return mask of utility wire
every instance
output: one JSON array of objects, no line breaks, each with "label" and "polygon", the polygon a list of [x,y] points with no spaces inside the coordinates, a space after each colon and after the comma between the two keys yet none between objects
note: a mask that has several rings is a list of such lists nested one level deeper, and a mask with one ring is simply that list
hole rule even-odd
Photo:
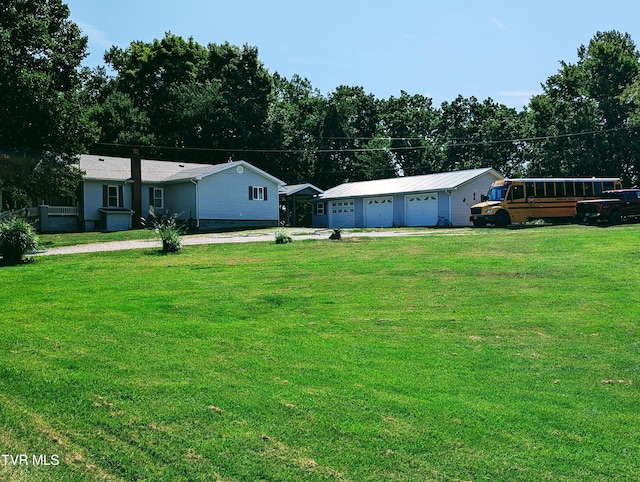
[{"label": "utility wire", "polygon": [[[362,147],[329,149],[319,148],[271,149],[237,148],[174,147],[168,146],[154,146],[134,145],[115,143],[97,143],[93,145],[100,146],[134,149],[148,149],[171,150],[199,152],[255,153],[291,154],[310,153],[328,153],[351,152],[358,153],[369,152],[423,150],[430,146],[424,145],[388,147]],[[618,131],[636,129],[633,125],[615,128],[560,134],[501,140],[462,141],[452,138],[440,143],[444,147],[454,146],[458,147],[522,143],[601,134]],[[428,137],[382,137],[338,137],[324,138],[324,140],[376,140],[399,141],[426,141],[435,139]]]}]

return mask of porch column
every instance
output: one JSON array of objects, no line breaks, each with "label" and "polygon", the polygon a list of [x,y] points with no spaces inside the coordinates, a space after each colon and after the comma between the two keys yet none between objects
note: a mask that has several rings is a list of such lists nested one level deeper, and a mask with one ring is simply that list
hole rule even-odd
[{"label": "porch column", "polygon": [[141,168],[141,158],[139,149],[133,149],[131,157],[131,178],[133,179],[132,194],[132,208],[133,212],[132,227],[134,229],[139,229],[143,226],[141,225],[142,209],[142,191]]}]

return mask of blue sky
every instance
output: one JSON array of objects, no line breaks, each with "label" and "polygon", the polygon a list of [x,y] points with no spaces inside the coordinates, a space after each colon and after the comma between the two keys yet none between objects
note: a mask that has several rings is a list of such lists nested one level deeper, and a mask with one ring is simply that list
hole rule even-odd
[{"label": "blue sky", "polygon": [[359,86],[379,98],[398,97],[402,91],[432,97],[436,106],[459,96],[488,99],[521,109],[532,95],[541,92],[540,84],[560,69],[559,61],[576,62],[578,46],[589,42],[598,31],[616,30],[629,33],[636,44],[640,44],[640,2],[636,0],[448,0],[444,1],[416,0],[326,0],[318,3],[298,0],[108,0],[65,0],[71,10],[71,17],[89,37],[90,56],[84,63],[90,66],[103,65],[102,53],[114,44],[124,48],[137,39],[149,42],[168,31],[186,38],[192,37],[201,44],[230,42],[235,45],[249,44],[258,48],[260,59],[268,70],[290,78],[294,74],[305,77],[323,94],[328,94],[340,85]]}]

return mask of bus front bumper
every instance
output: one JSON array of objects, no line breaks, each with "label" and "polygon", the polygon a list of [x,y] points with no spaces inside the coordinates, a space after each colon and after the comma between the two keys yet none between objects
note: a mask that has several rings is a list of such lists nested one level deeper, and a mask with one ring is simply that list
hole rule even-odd
[{"label": "bus front bumper", "polygon": [[471,215],[470,217],[470,221],[475,224],[481,223],[492,224],[494,223],[494,216],[492,215]]}]

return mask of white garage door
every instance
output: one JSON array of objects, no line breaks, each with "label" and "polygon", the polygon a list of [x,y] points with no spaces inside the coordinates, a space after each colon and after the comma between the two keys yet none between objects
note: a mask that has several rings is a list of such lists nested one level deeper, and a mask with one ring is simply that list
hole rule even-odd
[{"label": "white garage door", "polygon": [[423,193],[425,194],[409,195],[405,196],[406,208],[406,215],[405,224],[408,226],[435,226],[438,221],[438,206],[437,193]]},{"label": "white garage door", "polygon": [[336,228],[344,227],[346,228],[355,226],[354,219],[355,219],[354,204],[354,199],[346,199],[348,200],[333,201],[329,201],[329,227]]},{"label": "white garage door", "polygon": [[389,196],[388,197],[364,198],[365,223],[365,227],[391,227],[393,224],[393,197]]}]

